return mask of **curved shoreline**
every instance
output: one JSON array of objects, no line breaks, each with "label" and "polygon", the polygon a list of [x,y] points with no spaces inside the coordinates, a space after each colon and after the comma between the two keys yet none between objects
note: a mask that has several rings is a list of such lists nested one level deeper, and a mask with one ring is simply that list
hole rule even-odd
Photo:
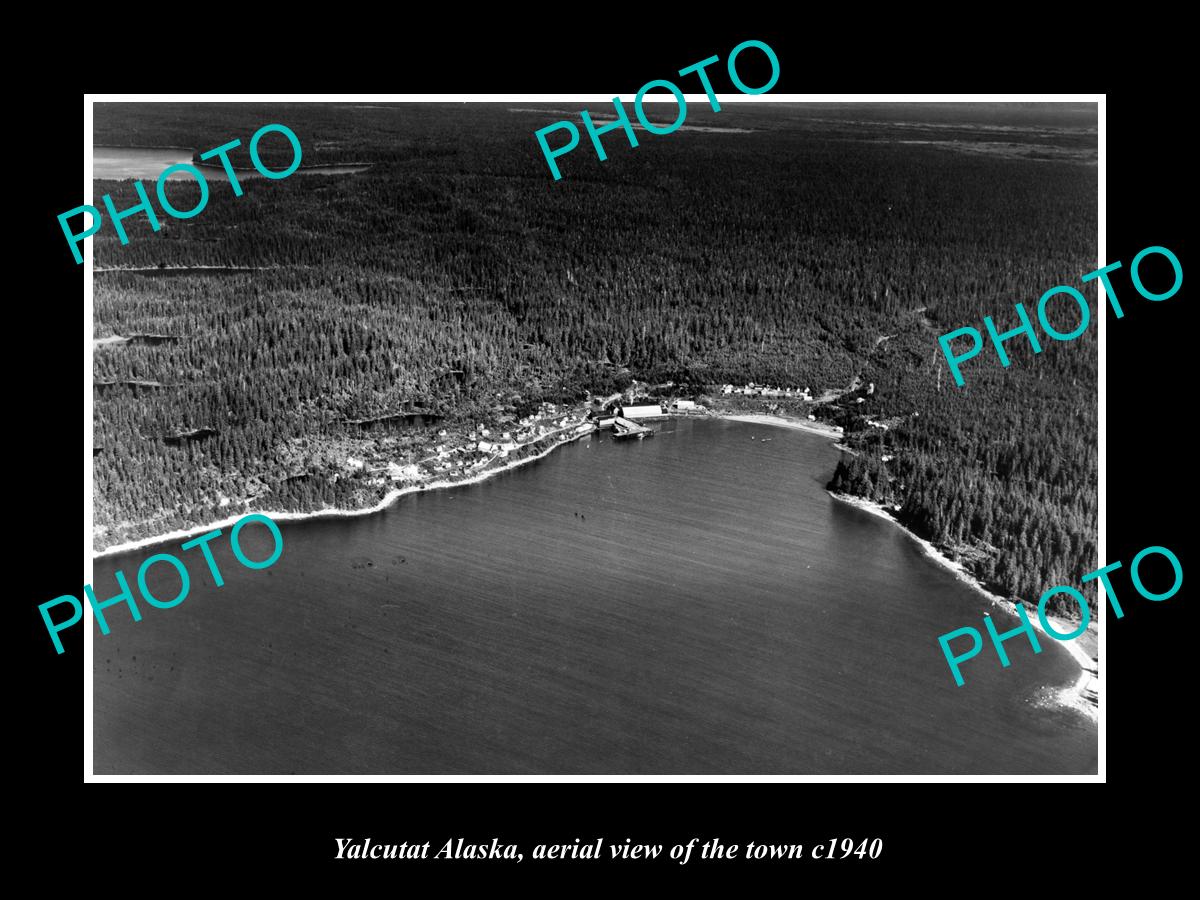
[{"label": "curved shoreline", "polygon": [[347,518],[368,515],[380,512],[408,494],[480,483],[488,478],[543,458],[557,448],[592,433],[592,431],[569,435],[554,442],[539,452],[455,481],[438,481],[392,489],[376,504],[359,509],[326,508],[312,511],[288,511],[276,512],[260,509],[247,509],[240,514],[200,526],[195,526],[120,544],[100,550],[92,549],[93,560],[199,535],[212,530],[231,526],[247,515],[254,513],[265,515],[277,522],[292,522],[326,518]]},{"label": "curved shoreline", "polygon": [[[305,512],[274,512],[252,509],[216,522],[112,546],[92,553],[93,560],[202,534],[214,529],[229,527],[249,513],[259,512],[277,521],[301,521],[324,518],[346,518],[368,515],[384,510],[407,494],[479,483],[495,475],[543,458],[559,447],[594,432],[571,433],[537,453],[457,481],[438,481],[391,490],[374,506],[351,510],[330,508]],[[989,591],[959,563],[948,558],[930,542],[916,534],[899,522],[881,505],[862,498],[827,491],[830,497],[887,520],[915,541],[932,561],[951,572],[958,579],[985,597],[993,605],[1008,612],[1009,605],[1005,600]],[[1094,720],[1098,718],[1098,706],[1086,700],[1082,691],[1093,677],[1090,670],[1097,665],[1075,640],[1061,641],[1051,638],[1080,665],[1080,675],[1073,688],[1061,690],[1059,699],[1062,704],[1078,710]],[[792,419],[762,414],[732,414],[710,413],[707,417],[800,430],[836,441],[842,436],[841,430]],[[1029,620],[1037,630],[1045,632],[1038,617]]]},{"label": "curved shoreline", "polygon": [[[124,542],[99,550],[92,548],[93,560],[197,536],[212,530],[229,527],[248,514],[258,512],[278,522],[293,522],[324,518],[346,518],[367,515],[382,511],[407,494],[479,483],[492,476],[542,458],[554,450],[591,432],[571,435],[550,445],[537,453],[476,474],[468,478],[452,481],[438,481],[392,489],[376,504],[358,509],[327,508],[309,511],[287,511],[275,512],[259,509],[246,509],[239,515],[235,515],[201,526],[193,526],[145,538]],[[840,438],[840,429],[836,432],[831,431],[829,426],[815,426],[811,423],[764,415],[711,413],[701,418],[719,418],[802,430],[832,439]],[[695,416],[678,416],[678,418],[695,418]]]},{"label": "curved shoreline", "polygon": [[[917,535],[898,521],[880,504],[854,496],[826,491],[831,497],[889,521],[919,544],[928,557],[937,564],[953,573],[958,580],[971,587],[987,599],[994,606],[1007,612],[1011,610],[1012,604],[987,589],[962,564],[948,558],[929,541]],[[1090,670],[1096,665],[1075,639],[1061,641],[1047,634],[1038,616],[1032,616],[1029,620],[1033,627],[1044,634],[1068,653],[1080,667],[1080,675],[1072,689],[1063,689],[1061,700],[1064,704],[1080,710],[1094,719],[1098,713],[1098,707],[1085,700],[1082,692],[1092,677]]]},{"label": "curved shoreline", "polygon": [[[961,564],[949,558],[929,541],[916,534],[900,522],[883,505],[858,497],[826,491],[831,497],[887,520],[914,540],[934,563],[948,570],[959,580],[986,598],[993,605],[1009,613],[1012,604],[990,591]],[[1094,721],[1098,719],[1098,704],[1090,701],[1084,696],[1084,690],[1093,679],[1092,670],[1098,670],[1098,662],[1085,652],[1076,639],[1061,641],[1046,635],[1068,653],[1080,667],[1080,674],[1073,687],[1061,689],[1058,699],[1060,703],[1082,712]],[[832,431],[833,426],[823,426],[788,418],[763,414],[714,414],[719,418],[804,431],[836,440],[842,436],[842,430]],[[1046,633],[1038,616],[1033,616],[1030,621],[1037,630]],[[1059,624],[1055,617],[1050,617],[1054,624]]]},{"label": "curved shoreline", "polygon": [[802,420],[766,414],[742,413],[712,413],[713,417],[746,423],[780,427],[803,431],[831,439],[841,439],[844,435],[843,429],[839,426],[825,424],[811,420]]}]

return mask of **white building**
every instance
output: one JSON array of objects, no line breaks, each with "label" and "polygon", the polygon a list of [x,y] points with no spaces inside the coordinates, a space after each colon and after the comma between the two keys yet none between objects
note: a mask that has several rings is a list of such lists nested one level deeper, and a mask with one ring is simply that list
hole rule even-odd
[{"label": "white building", "polygon": [[660,404],[646,404],[644,405],[637,405],[623,406],[622,411],[622,415],[627,418],[632,419],[658,417],[663,415]]},{"label": "white building", "polygon": [[696,410],[696,402],[689,400],[677,400],[674,405],[677,410]]},{"label": "white building", "polygon": [[421,474],[418,466],[413,464],[402,466],[389,462],[388,467],[389,474],[392,480],[413,479],[418,478]]}]

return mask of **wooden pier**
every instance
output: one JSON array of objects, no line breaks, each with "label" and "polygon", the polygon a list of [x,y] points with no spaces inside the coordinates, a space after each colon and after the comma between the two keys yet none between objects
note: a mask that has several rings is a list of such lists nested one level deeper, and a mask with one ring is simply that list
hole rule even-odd
[{"label": "wooden pier", "polygon": [[655,432],[651,429],[643,426],[629,419],[618,416],[613,423],[614,439],[619,440],[635,438],[640,440],[646,437],[652,437]]}]

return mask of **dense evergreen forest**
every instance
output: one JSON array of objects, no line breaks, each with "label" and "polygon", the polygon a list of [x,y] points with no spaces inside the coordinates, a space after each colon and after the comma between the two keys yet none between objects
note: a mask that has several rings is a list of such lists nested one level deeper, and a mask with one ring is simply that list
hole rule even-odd
[{"label": "dense evergreen forest", "polygon": [[[609,160],[599,163],[587,142],[558,161],[565,178],[552,181],[532,132],[569,114],[503,103],[486,105],[97,104],[94,117],[97,145],[211,148],[240,137],[233,164],[248,167],[247,139],[263,124],[280,121],[297,132],[305,165],[367,163],[361,174],[244,179],[241,198],[214,179],[204,212],[186,221],[167,218],[156,235],[141,215],[125,220],[131,243],[122,247],[109,225],[94,238],[97,267],[162,269],[95,275],[96,336],[164,335],[173,338],[98,344],[95,357],[96,545],[218,519],[227,503],[296,509],[362,504],[384,490],[332,473],[327,451],[368,442],[348,421],[418,409],[456,421],[490,422],[543,401],[565,404],[639,380],[690,385],[694,394],[724,382],[844,388],[857,375],[863,387],[816,412],[844,424],[850,449],[831,486],[899,507],[901,521],[962,557],[997,590],[1029,599],[1096,567],[1096,330],[1035,356],[1010,341],[1010,369],[986,352],[966,366],[967,388],[955,388],[936,343],[936,335],[991,315],[1011,328],[1016,300],[1031,308],[1043,291],[1096,268],[1095,110],[1039,107],[728,105],[718,115],[688,106],[687,129],[660,138],[641,132],[636,150],[617,131],[604,137]],[[276,134],[261,144],[263,162],[282,169],[292,157],[286,141]],[[96,182],[121,208],[135,203],[131,182]],[[178,209],[195,205],[196,187],[172,180],[167,193]],[[171,271],[179,266],[222,266],[244,271]]]}]

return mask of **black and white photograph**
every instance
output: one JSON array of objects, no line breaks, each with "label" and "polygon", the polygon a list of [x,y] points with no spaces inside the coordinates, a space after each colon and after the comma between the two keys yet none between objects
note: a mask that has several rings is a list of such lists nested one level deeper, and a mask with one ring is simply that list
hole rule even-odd
[{"label": "black and white photograph", "polygon": [[[794,100],[729,84],[723,51],[711,73],[720,109],[688,75],[683,106],[663,87],[613,100],[255,99],[104,100],[92,104],[91,209],[63,220],[63,254],[79,253],[92,286],[92,598],[80,593],[90,649],[92,773],[96,776],[544,775],[1097,776],[1101,615],[1098,535],[1098,326],[1108,304],[1096,277],[1101,214],[1096,100]],[[1139,266],[1148,292],[1171,288],[1171,259],[1152,253]],[[1144,582],[1161,593],[1171,586],[1168,562],[1144,560]],[[1126,305],[1138,303],[1126,258],[1111,282]],[[71,614],[67,603],[48,611],[47,631]],[[746,50],[746,82],[763,84]]]}]

